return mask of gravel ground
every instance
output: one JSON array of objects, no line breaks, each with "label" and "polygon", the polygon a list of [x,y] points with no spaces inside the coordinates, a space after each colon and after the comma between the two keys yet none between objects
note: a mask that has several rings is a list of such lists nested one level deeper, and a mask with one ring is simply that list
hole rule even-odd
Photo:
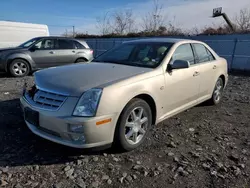
[{"label": "gravel ground", "polygon": [[128,153],[119,153],[109,150],[103,151],[77,150],[58,145],[35,136],[27,129],[23,120],[18,100],[25,80],[32,82],[33,77],[19,78],[7,78],[5,74],[0,74],[0,187],[41,187],[48,188],[53,187],[57,188],[72,187],[181,187],[189,188],[222,187],[250,187],[250,117],[250,77],[231,76],[221,104],[217,106],[208,106],[200,105],[167,120],[155,127],[143,147]]}]

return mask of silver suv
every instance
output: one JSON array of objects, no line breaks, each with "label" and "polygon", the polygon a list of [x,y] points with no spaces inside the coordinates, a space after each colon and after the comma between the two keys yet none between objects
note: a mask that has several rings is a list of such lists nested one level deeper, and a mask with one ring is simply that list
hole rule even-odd
[{"label": "silver suv", "polygon": [[28,75],[32,71],[33,71],[45,68],[52,67],[74,63],[85,62],[91,61],[93,58],[93,50],[89,48],[86,42],[78,39],[67,38],[61,37],[38,37],[30,40],[26,42],[15,48],[0,49],[0,71],[9,72],[12,76],[16,77],[20,77]]}]

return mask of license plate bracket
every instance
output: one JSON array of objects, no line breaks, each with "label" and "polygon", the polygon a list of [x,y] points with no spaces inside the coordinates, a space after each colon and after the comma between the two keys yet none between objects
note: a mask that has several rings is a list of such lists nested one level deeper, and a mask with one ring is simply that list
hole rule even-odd
[{"label": "license plate bracket", "polygon": [[27,107],[24,109],[24,117],[26,121],[34,126],[39,127],[39,112],[33,110]]}]

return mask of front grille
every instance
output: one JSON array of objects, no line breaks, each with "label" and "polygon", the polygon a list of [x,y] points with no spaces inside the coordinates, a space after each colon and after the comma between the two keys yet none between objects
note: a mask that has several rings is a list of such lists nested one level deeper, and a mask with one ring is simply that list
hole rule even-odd
[{"label": "front grille", "polygon": [[27,92],[25,93],[25,97],[30,103],[36,107],[47,110],[58,110],[67,98],[68,97],[60,94],[49,92],[37,89],[33,97]]}]

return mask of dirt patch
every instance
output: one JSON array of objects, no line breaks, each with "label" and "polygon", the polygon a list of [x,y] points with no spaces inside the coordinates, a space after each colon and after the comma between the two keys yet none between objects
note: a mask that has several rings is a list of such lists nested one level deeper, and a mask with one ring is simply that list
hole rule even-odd
[{"label": "dirt patch", "polygon": [[58,145],[35,136],[27,128],[23,120],[19,103],[19,98],[22,92],[22,87],[25,81],[32,83],[34,77],[16,78],[9,78],[4,74],[0,74],[0,187],[54,187],[58,188],[69,187],[165,187],[188,187],[193,188],[216,187],[250,187],[250,162],[249,158],[250,152],[250,81],[250,77],[231,76],[221,104],[217,106],[198,106],[165,121],[156,126],[147,140],[143,147],[131,152],[122,154],[107,150],[100,152],[85,150],[77,150]]}]

